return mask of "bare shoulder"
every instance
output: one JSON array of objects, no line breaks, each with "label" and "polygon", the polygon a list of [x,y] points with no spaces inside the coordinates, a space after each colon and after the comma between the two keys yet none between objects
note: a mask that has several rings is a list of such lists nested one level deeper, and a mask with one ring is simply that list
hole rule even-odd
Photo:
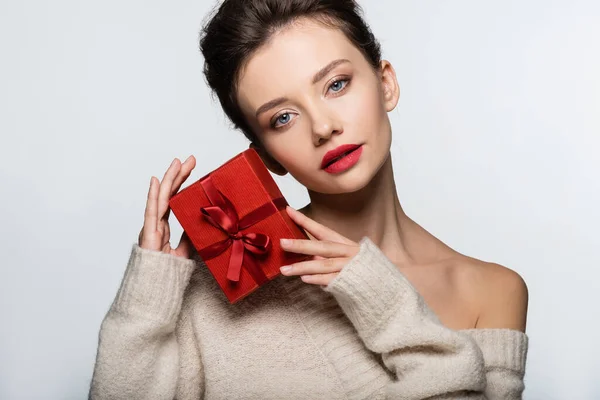
[{"label": "bare shoulder", "polygon": [[456,282],[462,291],[468,295],[478,312],[476,328],[501,328],[525,331],[528,305],[528,289],[524,280],[516,271],[496,263],[487,262],[462,255],[455,264]]}]

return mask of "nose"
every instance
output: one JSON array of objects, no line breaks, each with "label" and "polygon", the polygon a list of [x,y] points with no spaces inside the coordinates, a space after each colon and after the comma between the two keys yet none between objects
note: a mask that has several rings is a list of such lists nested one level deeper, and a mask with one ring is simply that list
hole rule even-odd
[{"label": "nose", "polygon": [[343,130],[342,126],[338,119],[332,113],[321,110],[317,116],[313,119],[312,134],[313,143],[315,146],[319,146],[331,138],[332,135],[337,134],[341,134]]}]

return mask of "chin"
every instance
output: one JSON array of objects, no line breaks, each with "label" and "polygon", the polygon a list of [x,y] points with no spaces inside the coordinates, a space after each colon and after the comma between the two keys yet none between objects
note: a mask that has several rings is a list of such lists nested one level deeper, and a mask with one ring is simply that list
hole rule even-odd
[{"label": "chin", "polygon": [[[359,191],[367,186],[378,172],[366,163],[363,165],[357,165],[352,169],[337,175],[331,175],[323,171],[319,171],[320,179],[300,179],[296,178],[301,184],[311,191],[324,194],[347,194]],[[324,178],[322,174],[326,175]]]},{"label": "chin", "polygon": [[378,171],[374,171],[370,168],[362,167],[364,168],[358,168],[354,171],[347,171],[351,173],[349,173],[345,176],[340,176],[341,179],[336,180],[336,193],[339,194],[352,193],[357,192],[367,187],[374,177]]}]

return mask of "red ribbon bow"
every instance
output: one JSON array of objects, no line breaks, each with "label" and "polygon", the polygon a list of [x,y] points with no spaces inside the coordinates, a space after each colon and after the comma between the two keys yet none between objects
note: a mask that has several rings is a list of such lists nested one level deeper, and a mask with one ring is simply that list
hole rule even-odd
[{"label": "red ribbon bow", "polygon": [[286,199],[280,198],[276,199],[256,209],[240,219],[231,201],[216,188],[209,175],[200,182],[209,200],[212,205],[200,208],[202,213],[209,223],[226,233],[228,237],[199,251],[199,255],[205,260],[218,256],[232,245],[232,249],[226,278],[231,281],[238,282],[240,278],[242,264],[244,264],[259,286],[265,283],[268,279],[262,270],[244,250],[256,255],[263,255],[269,252],[271,248],[271,241],[268,235],[260,233],[242,233],[241,231],[274,214],[287,205]]}]

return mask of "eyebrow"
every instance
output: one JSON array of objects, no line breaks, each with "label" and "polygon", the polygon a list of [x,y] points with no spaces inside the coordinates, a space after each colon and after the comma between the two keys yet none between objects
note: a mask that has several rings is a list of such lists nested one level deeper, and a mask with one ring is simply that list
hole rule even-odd
[{"label": "eyebrow", "polygon": [[[336,59],[331,62],[321,69],[313,76],[312,80],[312,84],[316,83],[323,79],[329,72],[342,63],[351,62],[347,59]],[[280,97],[269,101],[265,103],[258,108],[256,112],[256,117],[265,112],[289,100],[285,97]]]}]

